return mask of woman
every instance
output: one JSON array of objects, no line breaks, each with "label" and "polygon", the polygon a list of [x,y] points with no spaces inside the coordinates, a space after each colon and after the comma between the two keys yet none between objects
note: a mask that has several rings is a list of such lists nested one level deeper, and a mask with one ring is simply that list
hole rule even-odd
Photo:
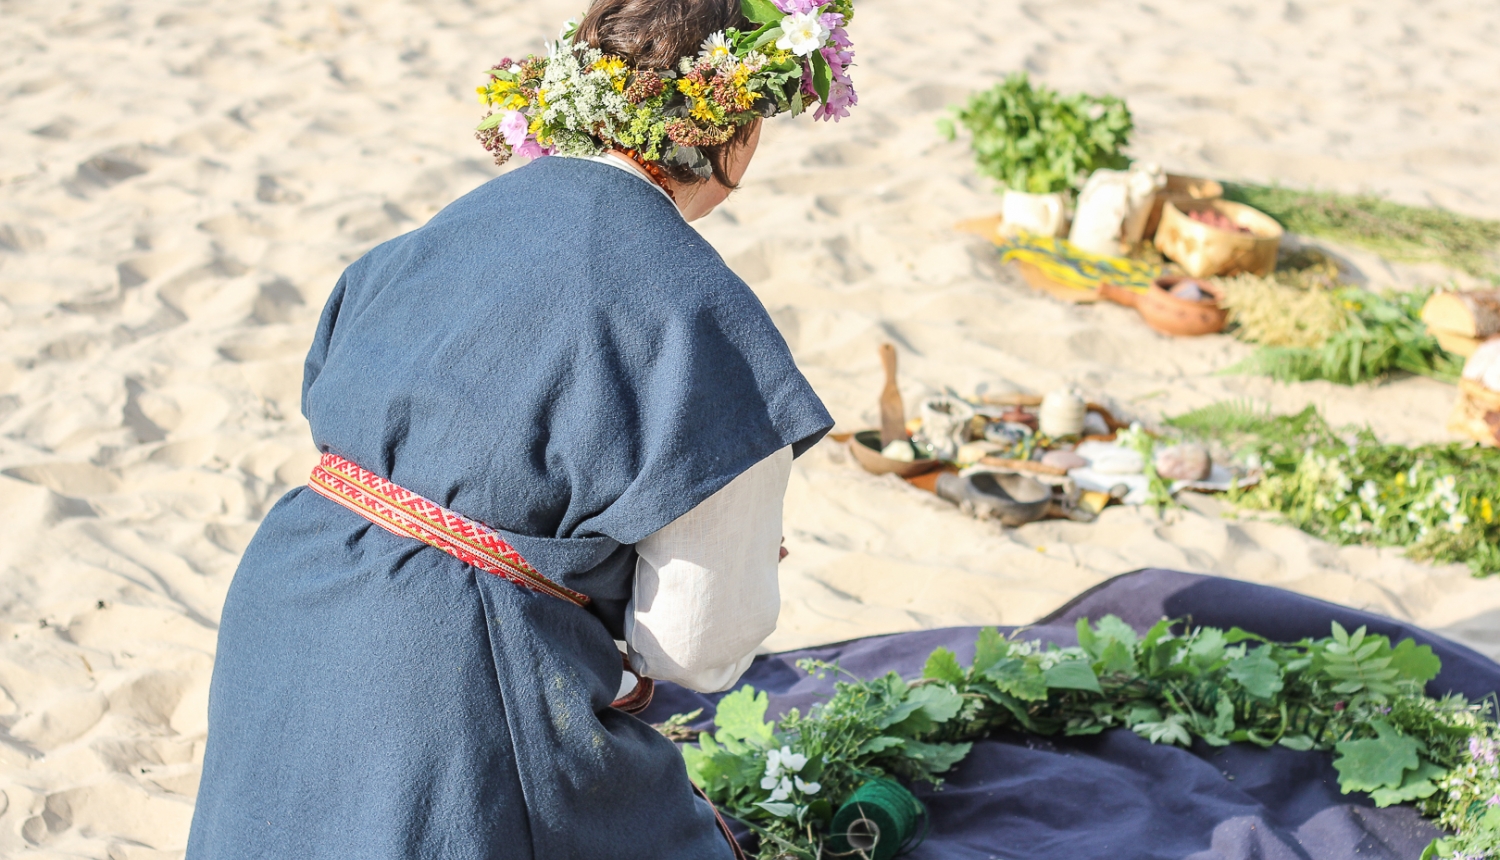
[{"label": "woman", "polygon": [[224,606],[203,775],[187,856],[191,858],[725,858],[734,854],[707,802],[695,797],[675,746],[620,708],[642,706],[651,685],[622,672],[621,641],[636,672],[709,691],[731,687],[775,624],[780,505],[792,459],[816,442],[832,424],[757,299],[690,226],[734,189],[754,153],[762,118],[816,105],[825,119],[848,112],[846,7],[722,0],[601,0],[547,57],[498,64],[483,92],[495,110],[481,127],[481,141],[498,156],[557,154],[490,182],[448,207],[423,228],[378,247],[347,269],[329,300],[306,363],[303,406],[324,459],[309,484],[279,501],[248,548]]}]

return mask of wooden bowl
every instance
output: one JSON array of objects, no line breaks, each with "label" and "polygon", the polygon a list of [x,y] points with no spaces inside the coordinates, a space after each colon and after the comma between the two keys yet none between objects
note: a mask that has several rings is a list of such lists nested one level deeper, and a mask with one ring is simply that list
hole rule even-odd
[{"label": "wooden bowl", "polygon": [[[1155,246],[1167,257],[1175,261],[1194,277],[1228,276],[1247,272],[1264,277],[1274,270],[1283,230],[1274,219],[1246,205],[1224,200],[1170,200],[1165,204],[1161,223],[1155,238]],[[1216,211],[1250,232],[1242,233],[1219,229],[1192,219],[1189,213],[1206,210]]]},{"label": "wooden bowl", "polygon": [[1143,239],[1148,240],[1154,238],[1160,223],[1164,206],[1168,201],[1210,199],[1217,199],[1223,197],[1224,189],[1221,183],[1211,179],[1168,174],[1166,186],[1155,197],[1152,211],[1148,217],[1143,234]]},{"label": "wooden bowl", "polygon": [[1164,277],[1155,280],[1147,292],[1138,296],[1137,309],[1144,321],[1156,331],[1173,336],[1198,336],[1222,331],[1227,322],[1227,311],[1218,305],[1219,292],[1212,284],[1200,283],[1201,289],[1214,295],[1216,299],[1198,300],[1187,299],[1169,293],[1170,288],[1186,278]]},{"label": "wooden bowl", "polygon": [[865,470],[873,474],[894,474],[905,479],[931,471],[942,465],[942,461],[935,459],[921,459],[909,462],[887,458],[880,453],[880,430],[866,430],[855,433],[849,445],[855,458]]}]

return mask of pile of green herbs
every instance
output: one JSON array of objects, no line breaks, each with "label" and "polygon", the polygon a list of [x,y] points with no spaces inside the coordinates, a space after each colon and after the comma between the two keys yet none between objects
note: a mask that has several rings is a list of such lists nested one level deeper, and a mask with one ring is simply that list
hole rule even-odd
[{"label": "pile of green herbs", "polygon": [[1244,507],[1275,512],[1303,530],[1336,543],[1404,547],[1410,557],[1442,563],[1465,562],[1479,577],[1500,572],[1500,450],[1463,443],[1404,445],[1381,443],[1368,428],[1334,428],[1311,406],[1294,415],[1276,415],[1247,402],[1223,402],[1166,420],[1168,425],[1193,438],[1210,442],[1264,476],[1256,487],[1230,493],[1230,501]]},{"label": "pile of green herbs", "polygon": [[[721,700],[713,732],[682,748],[690,776],[718,806],[760,834],[759,858],[818,858],[835,810],[864,781],[885,776],[932,782],[966,756],[973,742],[1003,729],[1047,735],[1091,735],[1113,728],[1127,728],[1153,743],[1222,746],[1235,742],[1333,752],[1342,792],[1366,792],[1379,807],[1415,800],[1423,813],[1457,833],[1428,849],[1435,855],[1500,858],[1500,814],[1493,811],[1500,795],[1500,731],[1489,708],[1453,696],[1429,698],[1423,688],[1441,669],[1431,648],[1333,625],[1331,637],[1276,644],[1240,629],[1190,628],[1164,619],[1142,636],[1114,615],[1095,623],[1077,622],[1078,646],[1066,647],[1002,637],[994,628],[980,631],[972,665],[965,667],[945,648],[931,653],[921,679],[909,682],[896,675],[839,681],[832,696],[805,714],[793,709],[778,721],[766,721],[767,695],[746,687]],[[841,672],[836,665],[804,660],[809,673]]]},{"label": "pile of green herbs", "polygon": [[1318,236],[1365,247],[1392,259],[1419,262],[1438,262],[1480,277],[1500,281],[1500,221],[1478,219],[1441,209],[1401,205],[1371,194],[1351,195],[1268,186],[1225,183],[1225,198],[1244,203],[1272,216],[1288,230],[1301,235]]},{"label": "pile of green herbs", "polygon": [[1263,375],[1285,382],[1321,379],[1347,385],[1383,378],[1398,370],[1454,383],[1462,372],[1463,360],[1443,350],[1421,321],[1420,312],[1432,290],[1378,293],[1351,286],[1342,286],[1333,290],[1330,297],[1343,311],[1342,323],[1323,332],[1320,342],[1299,346],[1262,345],[1254,354],[1223,372]]},{"label": "pile of green herbs", "polygon": [[1046,194],[1079,189],[1095,169],[1125,169],[1131,162],[1123,151],[1135,126],[1124,101],[1115,97],[1080,94],[1063,95],[1047,87],[1034,87],[1025,73],[1015,73],[991,89],[974,93],[964,105],[952,108],[953,117],[939,121],[939,129],[950,141],[958,135],[955,123],[968,131],[979,172],[995,179],[1012,191]]}]

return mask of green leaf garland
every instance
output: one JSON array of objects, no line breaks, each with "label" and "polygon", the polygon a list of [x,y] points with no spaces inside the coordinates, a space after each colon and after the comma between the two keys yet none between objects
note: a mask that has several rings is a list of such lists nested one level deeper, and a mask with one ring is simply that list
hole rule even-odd
[{"label": "green leaf garland", "polygon": [[[1457,696],[1432,698],[1423,689],[1442,667],[1432,649],[1408,639],[1395,645],[1362,627],[1351,632],[1334,622],[1329,637],[1279,644],[1239,629],[1194,628],[1164,619],[1141,636],[1116,616],[1078,623],[1078,646],[1066,648],[1004,637],[992,628],[978,634],[973,665],[965,666],[947,648],[933,651],[919,680],[909,682],[892,673],[875,679],[856,679],[829,663],[804,660],[801,667],[819,675],[842,674],[831,697],[804,714],[794,709],[776,721],[767,721],[768,696],[746,687],[720,700],[714,730],[682,748],[689,775],[722,810],[748,824],[761,838],[760,857],[817,860],[836,809],[864,783],[886,777],[935,782],[969,753],[973,742],[1003,729],[1077,736],[1126,727],[1150,742],[1190,747],[1197,738],[1215,747],[1235,742],[1332,752],[1342,791],[1368,793],[1378,806],[1409,802],[1456,834],[1438,841],[1423,855],[1432,858],[1500,858],[1500,730],[1488,705],[1474,705]],[[666,726],[675,737],[688,718],[682,716]]]}]

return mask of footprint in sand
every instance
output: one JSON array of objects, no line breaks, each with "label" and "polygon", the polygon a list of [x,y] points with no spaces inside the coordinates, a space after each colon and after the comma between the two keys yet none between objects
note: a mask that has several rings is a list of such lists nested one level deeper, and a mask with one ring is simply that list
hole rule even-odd
[{"label": "footprint in sand", "polygon": [[150,169],[146,151],[140,147],[122,147],[97,154],[78,165],[75,185],[99,189],[106,189],[146,172]]},{"label": "footprint in sand", "polygon": [[81,736],[97,725],[109,708],[109,700],[96,690],[65,694],[53,699],[40,709],[24,716],[9,729],[11,737],[45,753],[55,749]]}]

